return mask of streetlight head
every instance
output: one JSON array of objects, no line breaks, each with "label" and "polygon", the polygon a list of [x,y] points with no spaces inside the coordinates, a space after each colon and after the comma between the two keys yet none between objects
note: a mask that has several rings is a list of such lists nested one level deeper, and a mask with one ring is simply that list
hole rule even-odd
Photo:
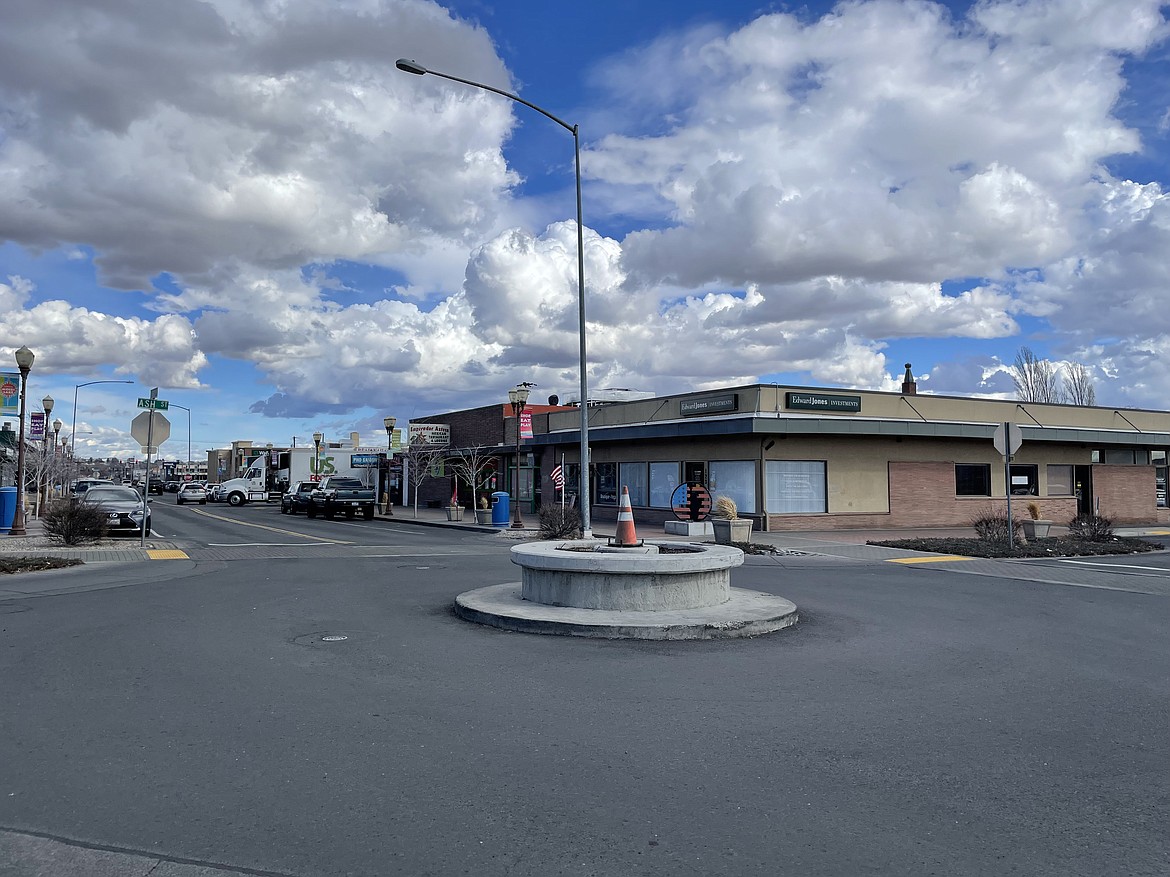
[{"label": "streetlight head", "polygon": [[514,405],[518,399],[518,390],[514,388],[508,391],[509,402]]},{"label": "streetlight head", "polygon": [[317,432],[313,434],[313,440],[316,444],[320,444],[323,440],[324,437],[322,433]]},{"label": "streetlight head", "polygon": [[56,419],[53,423],[53,429],[55,433],[59,433],[63,425],[62,421],[60,419]]},{"label": "streetlight head", "polygon": [[396,60],[396,67],[400,70],[416,75],[424,75],[429,72],[425,67],[413,60],[403,59]]},{"label": "streetlight head", "polygon": [[523,385],[518,386],[515,391],[517,400],[522,404],[525,404],[530,394],[530,389],[522,384]]},{"label": "streetlight head", "polygon": [[52,412],[54,405],[54,399],[48,394],[42,401],[43,408],[47,416]]},{"label": "streetlight head", "polygon": [[396,424],[396,418],[392,416],[384,417],[384,426],[387,431],[392,431]]},{"label": "streetlight head", "polygon": [[19,369],[23,371],[27,371],[31,369],[35,359],[34,353],[26,346],[23,346],[15,352],[15,359]]}]

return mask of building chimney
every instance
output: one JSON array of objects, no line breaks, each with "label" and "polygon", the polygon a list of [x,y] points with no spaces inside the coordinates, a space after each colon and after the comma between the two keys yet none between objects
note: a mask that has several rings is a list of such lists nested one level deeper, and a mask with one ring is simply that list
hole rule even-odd
[{"label": "building chimney", "polygon": [[352,447],[356,449],[360,446],[360,432],[350,432],[350,438]]},{"label": "building chimney", "polygon": [[905,372],[902,384],[902,395],[916,395],[917,386],[911,371],[911,363],[905,363]]}]

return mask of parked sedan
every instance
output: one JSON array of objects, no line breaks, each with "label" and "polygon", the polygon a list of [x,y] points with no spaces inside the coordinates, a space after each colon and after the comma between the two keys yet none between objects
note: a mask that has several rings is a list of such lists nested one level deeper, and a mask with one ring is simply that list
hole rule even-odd
[{"label": "parked sedan", "polygon": [[280,510],[282,514],[294,514],[305,511],[308,505],[309,495],[316,486],[315,482],[307,481],[294,482],[282,496]]},{"label": "parked sedan", "polygon": [[196,502],[200,504],[206,504],[208,500],[207,492],[203,484],[198,482],[187,482],[179,485],[177,493],[176,502],[179,505],[189,502]]},{"label": "parked sedan", "polygon": [[143,514],[146,514],[146,530],[149,535],[151,528],[151,521],[149,507],[139,491],[133,488],[115,485],[93,486],[83,495],[83,501],[106,512],[107,518],[106,528],[112,533],[142,531]]}]

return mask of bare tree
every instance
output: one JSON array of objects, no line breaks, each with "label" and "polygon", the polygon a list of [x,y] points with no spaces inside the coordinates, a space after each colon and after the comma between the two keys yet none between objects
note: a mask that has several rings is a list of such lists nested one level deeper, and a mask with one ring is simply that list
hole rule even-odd
[{"label": "bare tree", "polygon": [[409,484],[413,486],[414,498],[414,513],[417,518],[418,505],[418,495],[421,487],[428,478],[438,474],[440,466],[447,456],[449,451],[446,445],[423,442],[409,445],[408,451],[403,456],[403,464],[409,479]]},{"label": "bare tree", "polygon": [[1066,402],[1073,405],[1084,406],[1092,406],[1096,405],[1095,392],[1091,370],[1084,363],[1070,363],[1065,369],[1064,382]]},{"label": "bare tree", "polygon": [[448,460],[457,480],[461,479],[471,487],[473,507],[476,501],[476,493],[483,488],[483,483],[491,473],[495,471],[495,460],[500,451],[498,447],[483,446],[464,448],[451,455]]},{"label": "bare tree", "polygon": [[1063,393],[1058,372],[1051,362],[1039,359],[1031,349],[1025,346],[1018,350],[1014,364],[1010,370],[1018,399],[1022,401],[1044,403],[1060,403],[1063,399]]}]

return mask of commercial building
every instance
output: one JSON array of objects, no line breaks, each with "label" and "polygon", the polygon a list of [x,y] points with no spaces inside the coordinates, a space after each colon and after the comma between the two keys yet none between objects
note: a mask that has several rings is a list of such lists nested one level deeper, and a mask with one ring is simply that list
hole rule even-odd
[{"label": "commercial building", "polygon": [[[622,487],[628,487],[636,521],[672,520],[671,495],[680,482],[700,482],[714,495],[726,494],[764,530],[964,526],[988,507],[1004,508],[1009,494],[1023,506],[1034,501],[1042,517],[1061,522],[1093,510],[1120,523],[1170,522],[1165,490],[1170,433],[1169,412],[1033,403],[918,394],[908,365],[902,393],[758,384],[597,406],[590,411],[593,519],[614,519]],[[547,474],[563,457],[568,463],[568,485],[576,484],[578,414],[557,411],[534,419],[535,437],[530,441],[538,471]],[[993,443],[997,429],[1023,440],[1008,465]]]}]

